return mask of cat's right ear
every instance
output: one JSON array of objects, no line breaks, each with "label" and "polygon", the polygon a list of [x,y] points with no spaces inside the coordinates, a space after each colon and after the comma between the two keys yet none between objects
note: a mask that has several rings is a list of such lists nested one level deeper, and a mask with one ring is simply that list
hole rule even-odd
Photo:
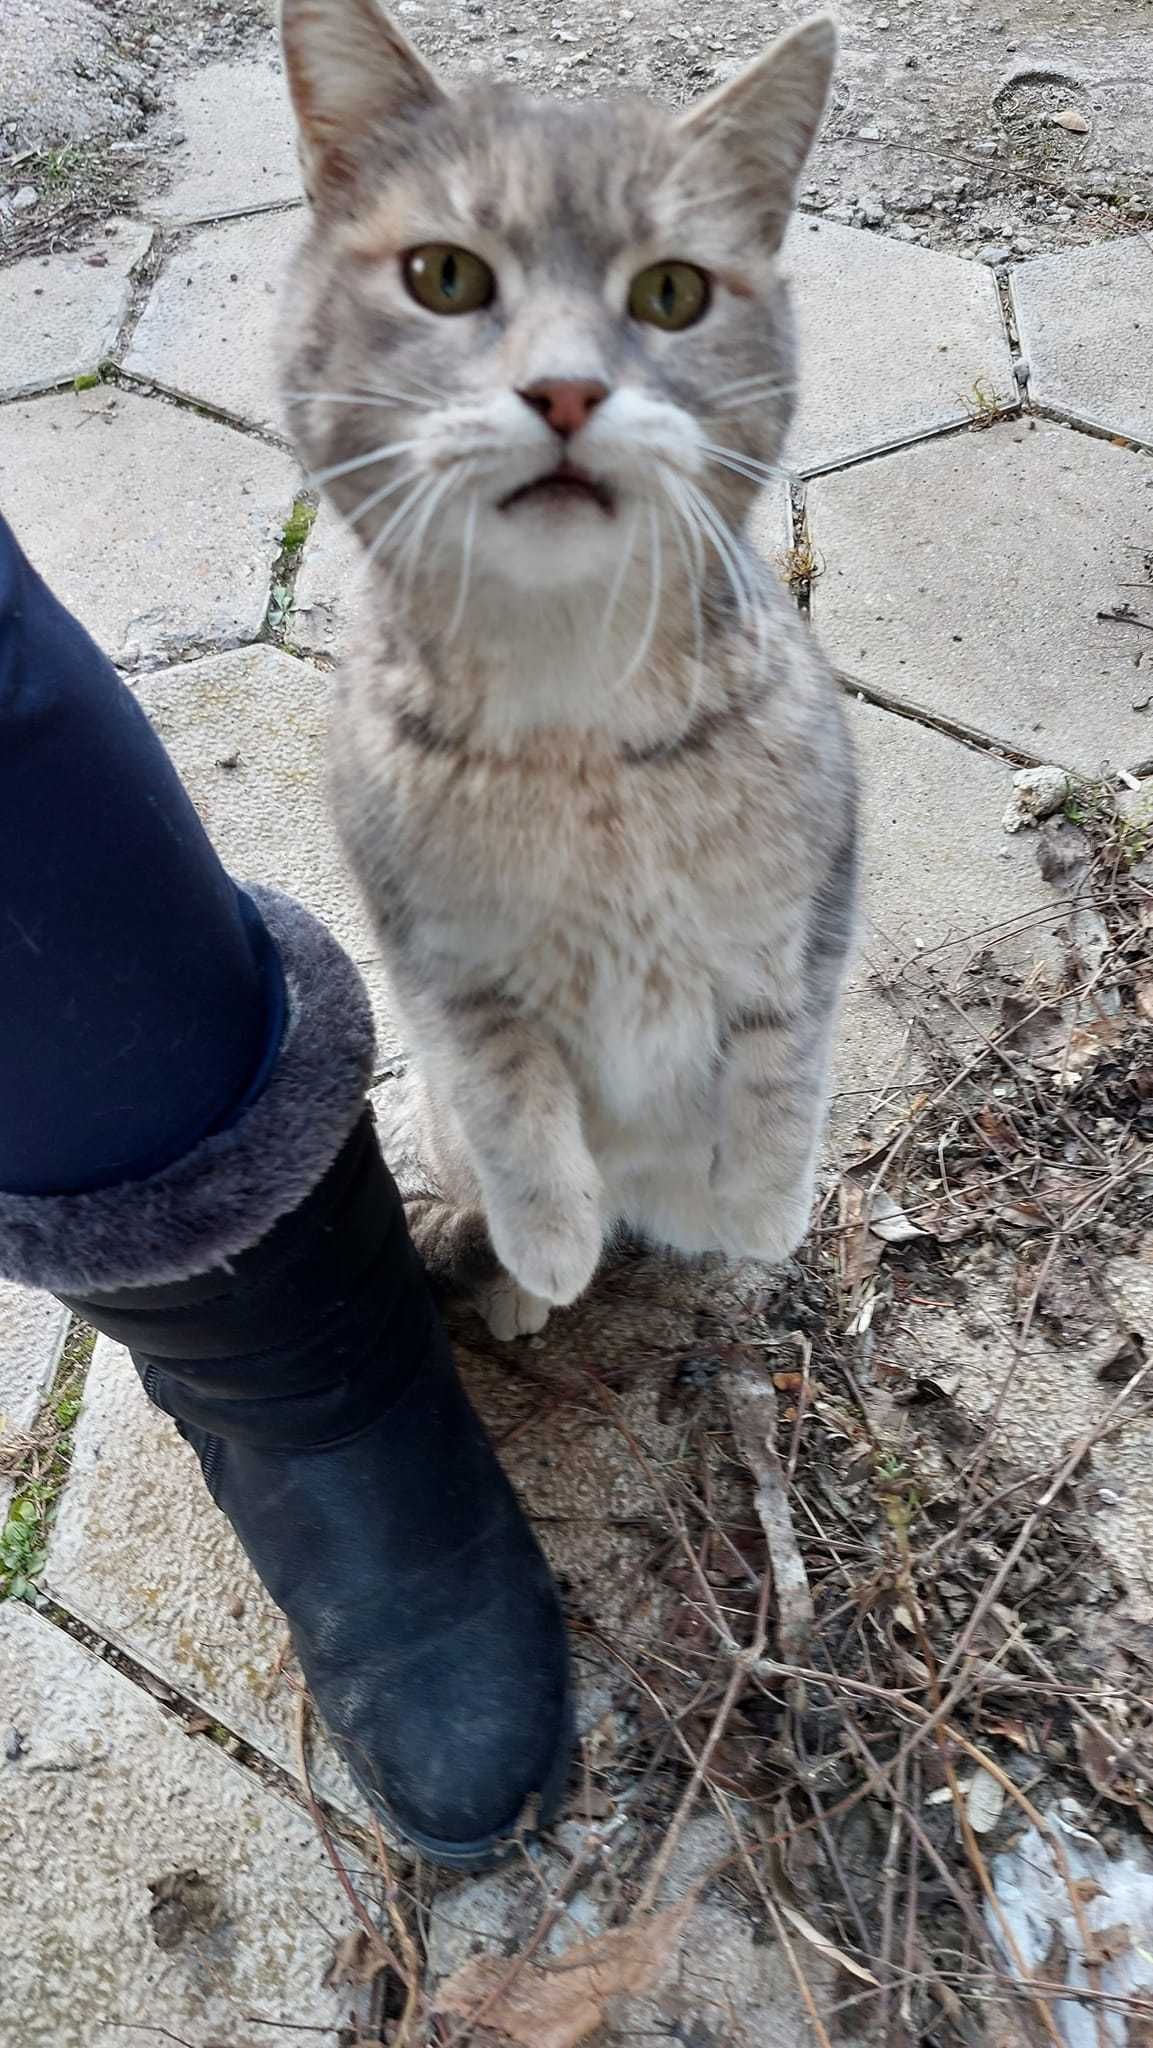
[{"label": "cat's right ear", "polygon": [[280,32],[289,87],[297,122],[299,151],[306,193],[313,202],[354,179],[358,142],[391,119],[442,102],[447,96],[422,58],[374,0],[281,0]]},{"label": "cat's right ear", "polygon": [[833,16],[823,12],[790,29],[738,75],[689,108],[677,120],[678,131],[687,144],[717,148],[738,171],[738,199],[756,219],[769,248],[776,248],[784,235],[803,167],[820,127],[830,91],[838,48],[838,30]]}]

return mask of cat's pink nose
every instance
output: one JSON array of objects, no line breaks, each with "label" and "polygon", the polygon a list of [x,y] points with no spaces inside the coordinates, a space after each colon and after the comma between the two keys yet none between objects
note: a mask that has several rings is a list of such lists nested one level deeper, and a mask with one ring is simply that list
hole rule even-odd
[{"label": "cat's pink nose", "polygon": [[540,414],[551,428],[565,439],[573,435],[586,425],[592,412],[609,394],[607,386],[598,380],[587,379],[542,378],[517,393],[529,406]]}]

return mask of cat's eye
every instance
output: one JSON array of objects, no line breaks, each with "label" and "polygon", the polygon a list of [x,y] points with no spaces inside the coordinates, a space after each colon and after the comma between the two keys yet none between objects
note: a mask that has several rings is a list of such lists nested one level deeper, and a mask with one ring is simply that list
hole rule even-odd
[{"label": "cat's eye", "polygon": [[710,287],[707,275],[695,266],[684,262],[673,261],[649,265],[634,278],[629,292],[628,309],[632,318],[668,331],[678,331],[689,327],[702,317],[709,305]]},{"label": "cat's eye", "polygon": [[410,295],[427,310],[444,315],[458,315],[484,309],[495,295],[495,279],[492,268],[479,257],[459,246],[433,243],[411,249],[403,259],[403,277]]}]

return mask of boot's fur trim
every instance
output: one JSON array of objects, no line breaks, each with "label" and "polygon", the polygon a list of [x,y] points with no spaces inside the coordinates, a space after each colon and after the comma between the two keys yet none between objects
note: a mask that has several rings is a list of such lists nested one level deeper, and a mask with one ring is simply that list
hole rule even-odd
[{"label": "boot's fur trim", "polygon": [[209,1271],[255,1244],[310,1193],[338,1153],[362,1109],[375,1055],[371,1006],[359,972],[326,928],[310,913],[281,893],[255,887],[251,891],[280,954],[288,990],[288,1017],[280,1055],[264,1089],[233,1126],[205,1139],[180,1159],[152,1177],[76,1195],[25,1196],[0,1193],[0,1276],[60,1294],[164,1284]]}]

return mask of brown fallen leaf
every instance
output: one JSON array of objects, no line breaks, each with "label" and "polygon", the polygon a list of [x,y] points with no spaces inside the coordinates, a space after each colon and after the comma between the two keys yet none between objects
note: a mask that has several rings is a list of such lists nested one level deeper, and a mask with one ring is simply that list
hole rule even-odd
[{"label": "brown fallen leaf", "polygon": [[485,1956],[472,1958],[450,1977],[437,1994],[434,2009],[505,2034],[522,2048],[574,2048],[603,2025],[607,2003],[614,1997],[647,1991],[673,1954],[695,1900],[693,1894],[648,1920],[634,1922],[571,1949],[549,1966]]},{"label": "brown fallen leaf", "polygon": [[1127,1952],[1132,1945],[1132,1932],[1127,1923],[1119,1923],[1100,1929],[1089,1929],[1084,1951],[1084,1961],[1088,1966],[1108,1964]]},{"label": "brown fallen leaf", "polygon": [[362,1986],[372,1983],[388,1963],[388,1955],[383,1940],[378,1937],[375,1942],[364,1927],[357,1927],[342,1937],[337,1943],[323,1982],[326,1989],[338,1989],[345,1986]]}]

